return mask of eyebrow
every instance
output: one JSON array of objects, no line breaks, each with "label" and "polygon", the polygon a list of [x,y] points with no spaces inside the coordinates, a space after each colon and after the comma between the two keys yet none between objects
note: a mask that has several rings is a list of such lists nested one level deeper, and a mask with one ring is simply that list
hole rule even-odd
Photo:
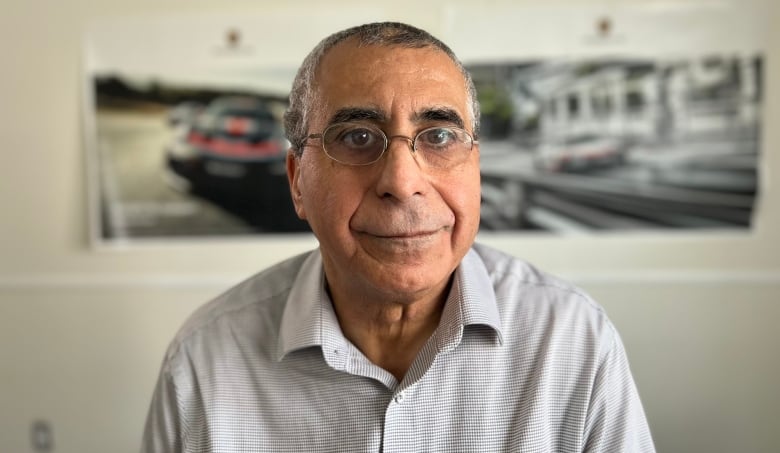
[{"label": "eyebrow", "polygon": [[[329,124],[366,120],[382,123],[387,122],[388,118],[386,114],[378,109],[362,107],[346,107],[336,111],[329,121]],[[465,123],[463,119],[456,110],[446,107],[435,107],[416,112],[412,115],[412,121],[417,122],[442,122],[451,123],[463,129]]]},{"label": "eyebrow", "polygon": [[363,120],[370,120],[380,122],[386,121],[386,115],[382,112],[376,109],[357,107],[346,107],[338,110],[331,118],[329,124]]},{"label": "eyebrow", "polygon": [[465,123],[461,116],[453,109],[445,107],[438,107],[423,110],[423,111],[415,113],[413,117],[413,121],[418,122],[427,121],[442,122],[446,122],[454,124],[463,129]]}]

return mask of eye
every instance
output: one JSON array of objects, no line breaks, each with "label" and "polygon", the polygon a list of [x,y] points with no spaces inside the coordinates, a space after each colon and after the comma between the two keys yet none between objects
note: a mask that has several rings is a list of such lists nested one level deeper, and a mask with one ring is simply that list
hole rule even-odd
[{"label": "eye", "polygon": [[339,131],[338,135],[335,137],[334,142],[340,146],[346,147],[352,149],[373,149],[381,139],[380,135],[375,131],[371,129],[359,126],[347,126]]},{"label": "eye", "polygon": [[370,125],[346,122],[334,124],[327,128],[323,134],[323,140],[324,150],[327,155],[338,162],[350,165],[365,165],[376,161],[382,154],[385,148],[386,140],[382,131]]},{"label": "eye", "polygon": [[446,148],[453,145],[458,142],[459,139],[456,131],[450,128],[445,128],[434,128],[423,131],[418,137],[420,144],[428,148]]}]

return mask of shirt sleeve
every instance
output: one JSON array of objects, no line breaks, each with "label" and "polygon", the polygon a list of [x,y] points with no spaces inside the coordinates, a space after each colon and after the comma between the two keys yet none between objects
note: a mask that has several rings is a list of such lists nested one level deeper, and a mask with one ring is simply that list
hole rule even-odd
[{"label": "shirt sleeve", "polygon": [[631,372],[623,345],[617,332],[612,328],[613,335],[611,344],[598,370],[595,380],[586,422],[584,436],[585,444],[583,451],[587,453],[625,452],[654,453],[655,449],[647,422]]},{"label": "shirt sleeve", "polygon": [[182,451],[182,446],[180,426],[180,416],[178,407],[176,386],[167,361],[163,364],[153,396],[146,421],[142,442],[141,453],[177,453]]}]

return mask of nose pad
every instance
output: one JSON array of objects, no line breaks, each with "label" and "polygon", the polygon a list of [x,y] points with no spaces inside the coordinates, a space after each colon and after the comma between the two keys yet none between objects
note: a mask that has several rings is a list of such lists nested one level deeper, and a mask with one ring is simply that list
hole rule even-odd
[{"label": "nose pad", "polygon": [[394,139],[399,138],[397,139],[402,139],[408,143],[410,153],[416,158],[417,157],[416,152],[414,148],[414,139],[411,138],[407,136],[399,135],[394,135],[396,136],[391,136],[387,138],[388,142],[388,150]]}]

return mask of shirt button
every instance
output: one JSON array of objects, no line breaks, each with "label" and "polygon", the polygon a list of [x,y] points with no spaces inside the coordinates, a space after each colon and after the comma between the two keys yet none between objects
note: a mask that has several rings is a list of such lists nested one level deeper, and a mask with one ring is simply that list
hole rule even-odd
[{"label": "shirt button", "polygon": [[400,404],[403,402],[404,398],[404,393],[402,392],[395,395],[394,400],[396,404]]}]

